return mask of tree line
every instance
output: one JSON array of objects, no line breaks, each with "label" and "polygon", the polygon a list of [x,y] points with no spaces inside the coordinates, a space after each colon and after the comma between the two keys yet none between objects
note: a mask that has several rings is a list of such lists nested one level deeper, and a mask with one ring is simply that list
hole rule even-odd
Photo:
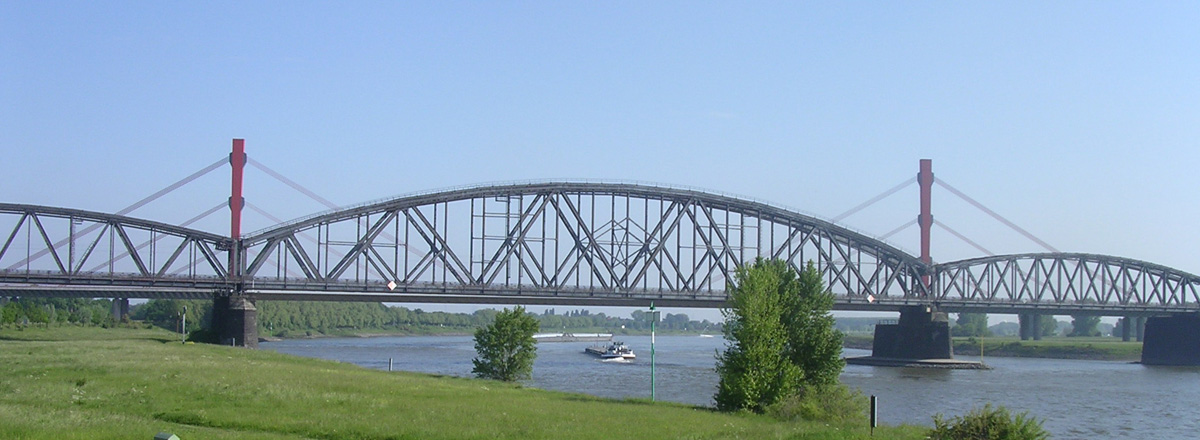
[{"label": "tree line", "polygon": [[[467,333],[491,323],[499,311],[492,309],[481,309],[471,313],[455,313],[390,306],[380,303],[280,301],[261,301],[256,304],[259,334],[285,337],[315,334],[333,334],[354,331],[395,331],[402,332],[434,329]],[[32,324],[67,323],[98,326],[116,324],[111,312],[112,300],[72,298],[22,298],[17,300],[6,300],[0,308],[0,324]],[[591,312],[585,309],[572,309],[559,314],[555,309],[548,309],[540,314],[533,315],[542,331],[649,331],[652,314],[636,310],[627,318]],[[212,317],[212,300],[186,300],[156,299],[132,306],[127,320],[142,321],[173,331],[179,331],[185,314],[188,332],[209,328]],[[661,315],[657,326],[660,331],[702,331],[721,332],[721,325],[707,320],[693,321],[685,313]]]},{"label": "tree line", "polygon": [[107,326],[117,323],[111,314],[112,301],[104,299],[66,298],[23,298],[16,300],[3,299],[3,305],[0,309],[0,325],[17,324],[21,325],[36,324],[68,323],[82,325]]}]

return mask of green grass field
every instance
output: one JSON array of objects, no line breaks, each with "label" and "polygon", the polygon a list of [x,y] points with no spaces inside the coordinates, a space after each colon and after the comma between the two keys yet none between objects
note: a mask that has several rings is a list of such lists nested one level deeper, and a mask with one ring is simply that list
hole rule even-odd
[{"label": "green grass field", "polygon": [[[869,439],[866,427],[831,426],[821,423],[783,422],[753,414],[722,414],[706,409],[676,404],[608,400],[583,395],[536,390],[499,382],[371,370],[336,362],[294,357],[271,352],[198,344],[182,345],[171,332],[149,330],[55,327],[44,329],[0,328],[0,439],[150,439],[160,431],[176,433],[182,440],[203,439],[443,439],[508,438],[519,439],[632,438]],[[886,427],[877,429],[876,438],[922,439],[924,427]]]},{"label": "green grass field", "polygon": [[984,356],[1054,358],[1065,359],[1112,360],[1139,360],[1141,356],[1142,342],[1124,342],[1117,338],[1105,337],[1061,337],[1022,341],[1016,337],[987,337],[979,339],[957,338],[953,339],[955,355],[978,356],[982,340]]}]

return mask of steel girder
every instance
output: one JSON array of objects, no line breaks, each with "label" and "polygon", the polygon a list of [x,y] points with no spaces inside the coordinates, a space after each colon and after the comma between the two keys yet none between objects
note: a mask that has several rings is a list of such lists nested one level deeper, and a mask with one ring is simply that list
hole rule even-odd
[{"label": "steel girder", "polygon": [[394,198],[305,218],[244,237],[247,289],[293,289],[323,292],[371,292],[403,294],[425,292],[432,286],[448,295],[504,295],[662,299],[724,300],[725,286],[738,268],[758,257],[781,258],[798,268],[811,261],[824,275],[827,286],[847,300],[866,303],[866,297],[925,298],[928,293],[919,280],[929,270],[919,260],[883,242],[812,217],[765,203],[689,189],[622,183],[543,182],[466,188]]},{"label": "steel girder", "polygon": [[1144,313],[1200,310],[1200,276],[1156,264],[1127,258],[1083,253],[1030,253],[993,256],[943,263],[935,266],[934,290],[940,303],[959,310],[1044,310],[1064,312],[1084,312],[1100,314]]},{"label": "steel girder", "polygon": [[106,286],[160,287],[216,289],[223,287],[228,273],[226,251],[232,240],[214,234],[147,220],[81,210],[43,206],[0,203],[0,233],[8,232],[0,239],[0,283],[45,284]]}]

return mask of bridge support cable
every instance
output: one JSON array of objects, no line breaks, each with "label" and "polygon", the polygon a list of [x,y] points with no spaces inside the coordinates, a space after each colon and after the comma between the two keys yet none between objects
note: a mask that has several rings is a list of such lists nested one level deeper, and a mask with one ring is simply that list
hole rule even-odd
[{"label": "bridge support cable", "polygon": [[252,158],[247,157],[247,163],[255,167],[284,184],[307,196],[313,200],[318,202],[330,209],[337,209],[339,206],[328,200],[318,195],[314,192],[294,181],[273,170]]},{"label": "bridge support cable", "polygon": [[883,235],[877,238],[881,240],[886,240],[891,237],[900,232],[919,223],[917,219],[907,222]]},{"label": "bridge support cable", "polygon": [[[152,194],[117,212],[115,215],[122,216],[127,214],[203,176],[225,164],[227,160],[223,158],[206,167]],[[8,267],[6,270],[15,270],[20,267],[38,259],[46,255],[52,249],[56,249],[70,242],[70,237],[56,242],[52,246],[34,253],[22,260]],[[78,232],[78,235],[85,235],[94,231],[102,225],[96,223],[89,226]]]},{"label": "bridge support cable", "polygon": [[1036,237],[1027,231],[988,208],[979,202],[973,199],[944,181],[938,178],[935,183],[939,184],[955,195],[996,219],[1010,228],[1014,230],[1048,250],[1055,253],[1061,252],[1044,241]]},{"label": "bridge support cable", "polygon": [[[330,209],[336,209],[340,206],[317,194],[308,188],[248,156],[247,157],[246,163],[262,171],[271,177]],[[257,212],[278,223],[283,223],[284,221],[273,216],[260,209],[252,208]],[[408,252],[419,257],[426,254],[415,248],[405,243],[405,247]],[[384,231],[380,235],[387,240],[397,240],[390,232]],[[319,246],[320,242],[305,234],[301,234],[302,238],[312,241]],[[438,260],[433,261],[435,268],[444,268],[442,262]],[[345,256],[339,253],[339,257]]]},{"label": "bridge support cable", "polygon": [[829,222],[836,223],[874,204],[908,187],[917,182],[917,178],[910,178],[903,181],[897,185],[891,188],[861,204],[856,206],[845,212],[831,219]]},{"label": "bridge support cable", "polygon": [[[225,203],[221,203],[180,224],[179,227],[187,227],[219,211],[227,206]],[[117,255],[113,256],[107,261],[92,268],[90,272],[96,272],[109,265],[115,261],[130,255],[128,250]],[[157,242],[166,237],[163,235],[155,235],[152,239],[143,242],[134,249],[140,251],[152,244]],[[103,230],[97,238],[97,242],[93,242],[92,246],[93,248],[104,233]],[[183,267],[174,272],[177,274],[188,267]],[[193,260],[193,266],[198,264],[200,260]],[[89,246],[88,255],[92,249]],[[84,261],[78,262],[81,266]]]},{"label": "bridge support cable", "polygon": [[962,234],[953,229],[941,221],[935,221],[934,224],[942,228],[956,237],[979,250],[988,256],[993,256],[995,254]]}]

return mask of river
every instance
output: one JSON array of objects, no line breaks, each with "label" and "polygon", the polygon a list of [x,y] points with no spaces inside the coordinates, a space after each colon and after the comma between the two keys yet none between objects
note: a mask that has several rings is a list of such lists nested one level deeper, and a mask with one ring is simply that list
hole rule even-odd
[{"label": "river", "polygon": [[[1150,367],[1125,362],[1014,358],[987,358],[994,370],[935,370],[847,365],[841,377],[844,383],[880,398],[880,423],[932,425],[932,414],[958,415],[989,402],[1039,417],[1055,439],[1152,438],[1166,440],[1195,439],[1200,431],[1200,368]],[[412,337],[340,338],[290,340],[260,343],[261,348],[301,356],[330,359],[386,371],[390,359],[395,370],[470,377],[475,353],[471,336],[420,336]],[[540,343],[530,386],[544,389],[577,392],[612,398],[650,397],[650,336],[630,336],[621,339],[637,352],[638,358],[630,363],[606,363],[582,352],[590,343]],[[722,337],[659,336],[656,345],[656,395],[661,400],[711,406],[716,387],[715,353],[725,345]],[[846,356],[867,355],[869,351],[846,349]]]}]

